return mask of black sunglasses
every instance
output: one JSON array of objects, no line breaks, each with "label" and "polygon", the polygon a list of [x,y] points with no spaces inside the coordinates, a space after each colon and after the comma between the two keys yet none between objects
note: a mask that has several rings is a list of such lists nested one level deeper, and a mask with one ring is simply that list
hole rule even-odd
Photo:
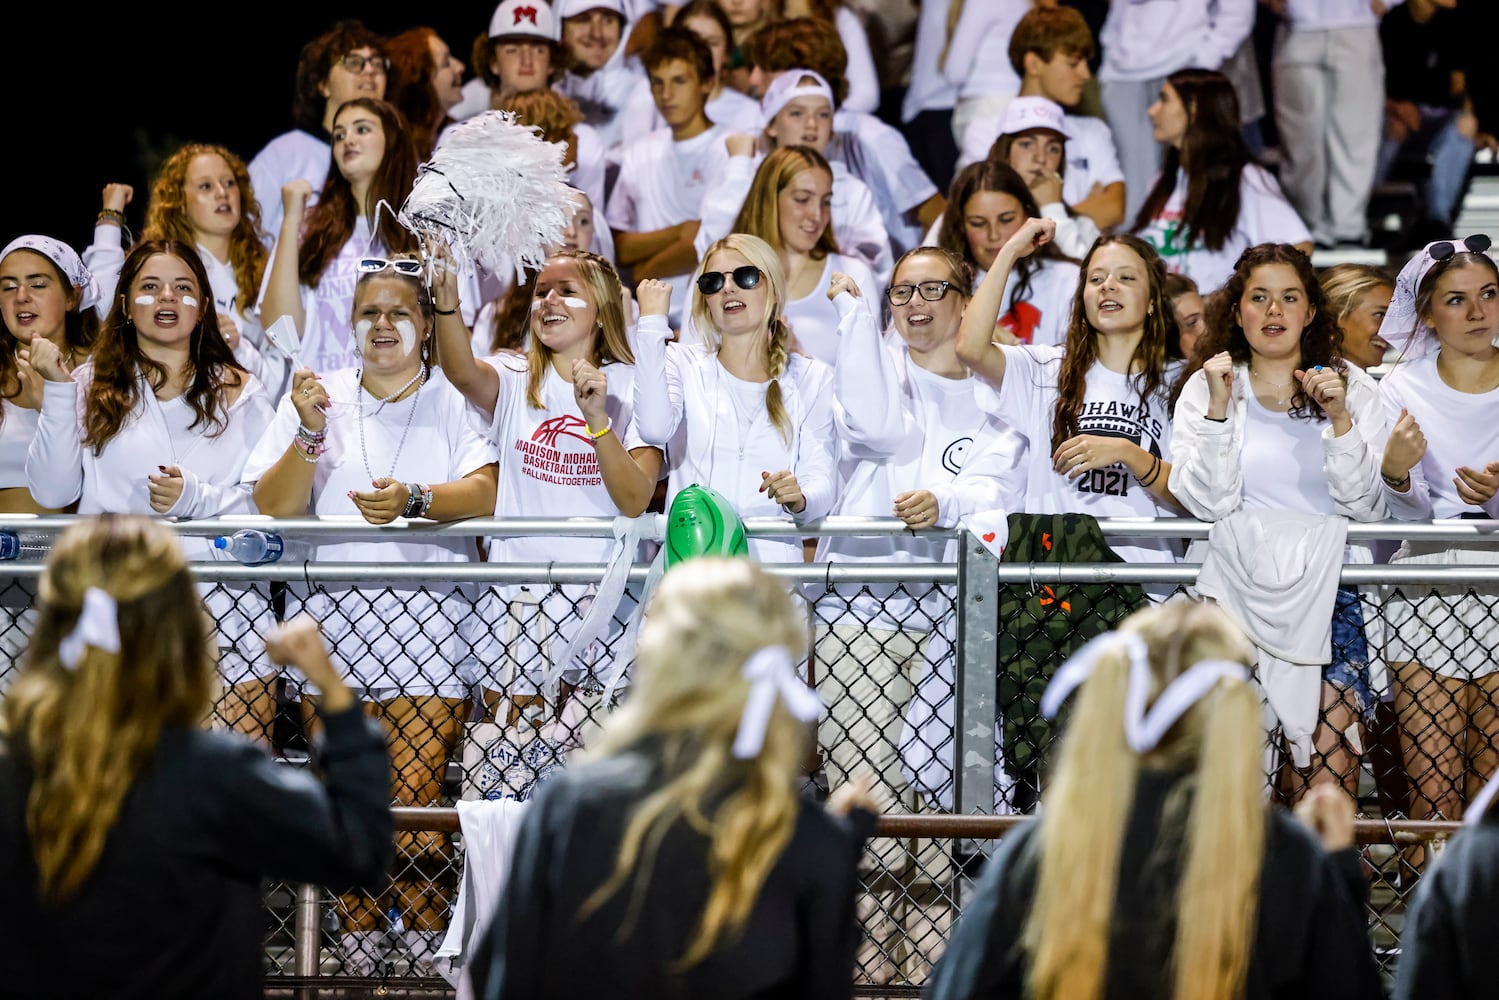
[{"label": "black sunglasses", "polygon": [[763,273],[754,265],[745,265],[728,272],[705,272],[699,276],[696,283],[699,291],[706,296],[716,294],[724,288],[726,280],[724,275],[730,275],[738,288],[742,290],[752,289],[760,283]]},{"label": "black sunglasses", "polygon": [[[1459,248],[1453,241],[1441,241],[1431,245],[1428,250],[1429,256],[1435,261],[1444,261],[1455,255]],[[1462,246],[1467,252],[1476,253],[1482,253],[1488,250],[1492,244],[1490,238],[1484,234],[1476,234],[1466,237],[1462,242]]]}]

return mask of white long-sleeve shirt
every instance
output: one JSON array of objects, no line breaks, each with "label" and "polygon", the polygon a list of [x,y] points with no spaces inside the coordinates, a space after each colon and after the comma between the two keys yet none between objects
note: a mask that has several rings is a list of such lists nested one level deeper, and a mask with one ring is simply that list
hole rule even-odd
[{"label": "white long-sleeve shirt", "polygon": [[[869,188],[841,162],[831,160],[833,179],[831,213],[834,238],[841,253],[861,259],[883,285],[888,283],[894,262],[890,237],[884,225],[879,206]],[[757,153],[751,156],[728,156],[717,177],[709,179],[701,204],[700,228],[693,244],[700,261],[711,244],[731,232],[764,155]]]},{"label": "white long-sleeve shirt", "polygon": [[[841,317],[834,370],[834,417],[839,443],[839,496],[836,515],[892,517],[895,497],[907,491],[928,489],[938,501],[938,527],[955,527],[962,518],[982,510],[1020,510],[1024,495],[1023,438],[1002,422],[984,413],[973,399],[973,378],[950,379],[918,367],[897,335],[881,335],[866,301],[844,292],[834,302]],[[936,588],[923,585],[872,584],[839,586],[823,603],[823,621],[856,621],[891,630],[928,631],[947,609]],[[889,534],[876,536],[822,536],[816,561],[861,561],[935,563],[953,559],[953,539]]]},{"label": "white long-sleeve shirt", "polygon": [[261,223],[266,244],[272,246],[279,232],[283,214],[282,189],[286,183],[299,178],[306,178],[312,184],[312,195],[306,204],[309,210],[316,201],[331,167],[331,146],[326,138],[298,129],[294,129],[272,138],[247,164],[253,192],[261,207]]},{"label": "white long-sleeve shirt", "polygon": [[1406,520],[1445,519],[1482,513],[1499,519],[1499,494],[1479,508],[1462,501],[1453,482],[1461,465],[1480,471],[1490,462],[1499,461],[1499,388],[1485,393],[1467,393],[1454,389],[1441,378],[1437,368],[1438,351],[1432,350],[1421,357],[1399,363],[1379,381],[1380,395],[1388,425],[1393,427],[1404,408],[1416,421],[1428,445],[1420,462],[1409,471],[1411,481],[1405,494],[1386,488],[1385,497],[1393,517]]},{"label": "white long-sleeve shirt", "polygon": [[[1235,363],[1231,402],[1225,422],[1206,419],[1209,395],[1205,372],[1199,370],[1189,378],[1176,404],[1172,421],[1172,469],[1169,481],[1171,492],[1192,514],[1202,520],[1217,521],[1244,507],[1245,486],[1243,476],[1246,428],[1249,423],[1249,365]],[[1314,463],[1325,472],[1325,488],[1333,503],[1330,511],[1357,521],[1379,521],[1387,515],[1380,469],[1387,429],[1375,380],[1351,364],[1347,372],[1347,405],[1354,427],[1350,432],[1335,437],[1330,420],[1320,424],[1321,453]],[[1308,496],[1300,509],[1307,513],[1317,512],[1323,498]],[[1300,480],[1288,471],[1278,484],[1282,490]],[[1307,456],[1287,455],[1287,468],[1310,460]]]},{"label": "white long-sleeve shirt", "polygon": [[1098,74],[1100,81],[1147,81],[1161,78],[1187,66],[1216,70],[1235,53],[1253,28],[1255,0],[1133,0],[1111,3],[1098,38],[1103,59]]},{"label": "white long-sleeve shirt", "polygon": [[[798,523],[821,519],[831,511],[835,497],[836,481],[831,367],[808,357],[793,353],[779,381],[783,406],[790,424],[789,439],[772,423],[763,403],[747,414],[747,427],[741,425],[736,392],[754,384],[737,380],[721,366],[717,354],[698,344],[667,343],[670,331],[659,316],[642,316],[637,343],[634,422],[624,441],[628,449],[646,446],[662,449],[668,478],[667,509],[680,490],[695,483],[720,492],[742,517],[787,517],[786,513],[761,490],[762,472],[792,471],[807,503],[802,513],[791,515]],[[750,555],[767,562],[803,562],[801,538],[750,538]]]}]

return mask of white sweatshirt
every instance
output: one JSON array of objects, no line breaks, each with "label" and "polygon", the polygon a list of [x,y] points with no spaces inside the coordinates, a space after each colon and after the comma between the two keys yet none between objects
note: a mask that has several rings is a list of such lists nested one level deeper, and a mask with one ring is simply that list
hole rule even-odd
[{"label": "white sweatshirt", "polygon": [[1254,21],[1255,0],[1132,0],[1111,3],[1099,36],[1102,61],[1098,75],[1100,82],[1157,80],[1187,66],[1216,70],[1231,57],[1249,35]]}]

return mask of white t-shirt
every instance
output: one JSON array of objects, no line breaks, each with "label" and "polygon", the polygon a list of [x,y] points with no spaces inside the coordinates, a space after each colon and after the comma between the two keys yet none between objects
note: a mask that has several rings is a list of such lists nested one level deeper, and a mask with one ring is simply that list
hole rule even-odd
[{"label": "white t-shirt", "polygon": [[955,28],[944,68],[944,74],[958,89],[960,98],[1012,95],[1018,91],[1021,82],[1008,57],[1010,39],[1019,21],[1032,7],[1032,0],[988,0],[982,3],[969,3],[965,5]]},{"label": "white t-shirt", "polygon": [[1137,0],[1133,2],[1110,4],[1098,38],[1102,60],[1098,75],[1100,82],[1157,80],[1185,67],[1219,70],[1251,33],[1255,15],[1255,0]]},{"label": "white t-shirt", "polygon": [[[1057,346],[1003,348],[1007,370],[999,391],[981,382],[974,389],[979,406],[1017,430],[1028,441],[1025,511],[1033,513],[1084,513],[1099,518],[1132,516],[1173,517],[1178,513],[1158,501],[1122,464],[1088,472],[1071,481],[1054,471],[1052,461],[1053,414],[1064,348]],[[1168,405],[1169,379],[1142,405],[1139,398],[1140,376],[1129,377],[1094,363],[1086,374],[1084,402],[1078,421],[1081,434],[1122,437],[1169,463],[1171,453],[1171,419]],[[1165,539],[1139,539],[1126,544],[1110,544],[1121,557],[1130,561],[1172,561],[1175,557]]]},{"label": "white t-shirt", "polygon": [[817,285],[807,296],[787,303],[784,308],[784,316],[791,328],[797,344],[802,351],[829,365],[834,364],[837,353],[840,320],[837,308],[826,296],[833,272],[837,271],[848,275],[859,287],[866,301],[878,306],[883,300],[884,290],[861,260],[831,253],[826,259]]},{"label": "white t-shirt", "polygon": [[1188,183],[1185,171],[1178,170],[1176,185],[1164,208],[1138,235],[1155,247],[1171,271],[1191,277],[1205,296],[1223,286],[1231,275],[1239,256],[1248,247],[1268,242],[1295,244],[1312,241],[1312,236],[1306,225],[1285,197],[1276,179],[1259,165],[1249,164],[1243,168],[1240,187],[1241,203],[1238,222],[1219,251],[1208,250],[1198,239],[1190,250],[1184,246],[1182,219]]},{"label": "white t-shirt", "polygon": [[[1124,180],[1111,130],[1103,119],[1090,116],[1067,114],[1064,119],[1072,137],[1066,139],[1062,197],[1065,203],[1074,205],[1086,199],[1095,183],[1105,186]],[[1000,134],[1001,120],[997,115],[973,119],[965,130],[958,162],[959,169],[971,163],[985,160],[993,144]]]},{"label": "white t-shirt", "polygon": [[[385,249],[373,239],[369,222],[361,216],[356,222],[353,233],[326,267],[316,288],[301,284],[299,292],[305,317],[305,328],[301,332],[301,356],[303,363],[316,373],[323,374],[352,366],[358,361],[358,346],[354,343],[352,328],[352,304],[359,275],[358,260],[366,256],[385,256]],[[258,308],[263,311],[266,288],[273,270],[268,266],[260,292]],[[272,258],[279,250],[279,245],[272,250]]]},{"label": "white t-shirt", "polygon": [[278,237],[283,216],[282,188],[293,179],[304,178],[312,184],[312,194],[307,203],[308,210],[314,205],[326,181],[331,164],[331,146],[327,139],[299,129],[294,129],[273,138],[247,164],[253,193],[260,205],[262,230],[267,246],[272,246]]},{"label": "white t-shirt", "polygon": [[869,186],[897,256],[919,244],[921,232],[914,210],[940,191],[915,158],[905,137],[900,131],[875,115],[841,108],[835,112],[833,137],[826,152],[830,161],[843,164],[851,174]]},{"label": "white t-shirt", "polygon": [[[704,109],[705,115],[712,124],[722,127],[726,133],[758,131],[764,123],[758,101],[731,87],[723,86],[718,95],[707,102]],[[620,113],[621,129],[626,147],[638,137],[666,127],[666,122],[659,112],[652,97],[648,76],[637,82]]]},{"label": "white t-shirt", "polygon": [[1044,259],[1030,277],[1028,293],[1017,304],[1016,297],[1019,287],[1018,277],[1013,271],[1006,285],[1004,308],[997,321],[1024,343],[1034,345],[1065,345],[1074,299],[1080,280],[1080,266],[1069,261]]},{"label": "white t-shirt", "polygon": [[4,399],[0,404],[0,463],[0,488],[27,487],[27,481],[25,469],[27,454],[31,442],[36,432],[41,410],[28,409]]},{"label": "white t-shirt", "polygon": [[[607,227],[623,232],[652,232],[701,217],[703,197],[709,179],[720,175],[727,157],[723,129],[716,125],[689,140],[675,141],[669,128],[660,128],[624,146],[618,175],[609,199]],[[680,325],[682,311],[690,298],[690,271],[665,278],[672,289],[670,319],[673,325]]]},{"label": "white t-shirt", "polygon": [[[1487,511],[1489,517],[1499,516],[1499,496],[1483,508],[1470,505],[1460,498],[1453,482],[1461,465],[1481,472],[1488,463],[1499,459],[1499,388],[1485,393],[1466,393],[1453,388],[1442,379],[1437,368],[1438,351],[1432,350],[1421,357],[1399,363],[1380,379],[1379,388],[1388,426],[1393,428],[1403,408],[1415,419],[1427,443],[1424,457],[1411,472],[1411,497],[1429,497],[1432,519],[1445,519]],[[1397,509],[1395,494],[1385,491],[1395,516],[1409,516]]]},{"label": "white t-shirt", "polygon": [[[359,370],[347,368],[322,374],[330,402],[324,453],[315,467],[308,512],[324,518],[341,517],[364,523],[348,492],[370,492],[372,479],[382,477],[434,486],[462,478],[497,461],[495,447],[481,435],[473,409],[436,367],[418,392],[398,402],[382,404],[359,384]],[[371,692],[463,695],[472,677],[458,674],[456,666],[469,659],[477,626],[468,597],[454,597],[451,585],[371,587],[322,584],[309,594],[305,583],[288,584],[292,596],[322,623],[325,635],[338,652],[337,662],[352,682]],[[323,561],[406,564],[464,562],[477,558],[477,542],[471,536],[389,534],[390,541],[364,537],[315,544],[312,558]],[[242,480],[255,484],[284,454],[302,420],[287,397],[278,405],[274,419],[243,465]]]},{"label": "white t-shirt", "polygon": [[1246,424],[1241,455],[1242,473],[1242,504],[1245,509],[1285,510],[1318,515],[1338,514],[1328,489],[1321,433],[1327,421],[1294,418],[1287,414],[1267,410],[1251,391],[1246,398]]}]

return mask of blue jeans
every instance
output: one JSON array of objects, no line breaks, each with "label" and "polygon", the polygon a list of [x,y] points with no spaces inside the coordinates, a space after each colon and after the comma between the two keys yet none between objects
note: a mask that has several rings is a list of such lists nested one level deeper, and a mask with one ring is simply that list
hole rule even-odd
[{"label": "blue jeans", "polygon": [[1431,167],[1424,188],[1426,218],[1451,225],[1474,154],[1474,141],[1460,134],[1457,127],[1460,110],[1420,105],[1421,128],[1404,140],[1385,138],[1381,141],[1376,170],[1376,184],[1384,182],[1401,150],[1409,143],[1418,143],[1425,151],[1425,158]]}]

